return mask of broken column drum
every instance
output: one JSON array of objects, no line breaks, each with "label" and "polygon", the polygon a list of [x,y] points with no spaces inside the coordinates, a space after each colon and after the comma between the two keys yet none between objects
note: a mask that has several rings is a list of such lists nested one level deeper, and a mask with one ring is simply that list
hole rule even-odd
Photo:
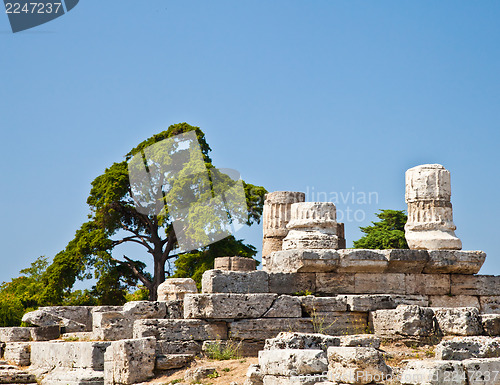
[{"label": "broken column drum", "polygon": [[290,211],[292,203],[305,202],[305,194],[301,192],[278,191],[270,193],[266,194],[263,211],[263,247],[262,254],[265,256],[273,252],[282,250],[282,243],[288,232],[287,225],[290,220]]},{"label": "broken column drum", "polygon": [[453,221],[451,198],[450,172],[441,165],[437,164],[428,164],[415,167],[406,171],[406,201],[408,205],[408,219],[405,229],[406,239],[410,249],[439,250],[459,250],[463,247],[460,240],[455,234],[456,227]]},{"label": "broken column drum", "polygon": [[302,203],[295,203],[291,205],[291,219],[287,226],[290,231],[283,241],[283,250],[298,249],[338,249],[337,223],[336,220],[336,208],[334,204],[330,202],[304,202]]}]

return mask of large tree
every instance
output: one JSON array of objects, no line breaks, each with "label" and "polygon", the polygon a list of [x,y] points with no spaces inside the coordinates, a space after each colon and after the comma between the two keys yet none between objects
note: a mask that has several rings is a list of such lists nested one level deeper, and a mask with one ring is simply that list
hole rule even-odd
[{"label": "large tree", "polygon": [[404,227],[407,221],[407,216],[404,211],[396,210],[389,210],[382,210],[375,215],[381,220],[377,222],[372,222],[372,226],[360,227],[361,231],[365,234],[361,239],[353,242],[354,248],[363,249],[408,249],[408,246],[405,237]]},{"label": "large tree", "polygon": [[[76,279],[90,278],[92,273],[99,280],[93,290],[101,298],[100,303],[116,303],[124,298],[124,288],[138,280],[149,290],[149,300],[157,299],[157,288],[171,272],[172,262],[178,260],[176,265],[185,267],[189,265],[192,271],[199,272],[206,262],[206,255],[212,255],[219,250],[235,255],[252,256],[251,249],[240,240],[230,237],[210,243],[206,238],[208,223],[214,228],[213,209],[206,205],[190,206],[189,202],[197,199],[208,199],[219,193],[228,198],[237,180],[215,168],[209,156],[210,148],[201,129],[184,123],[171,126],[166,130],[144,141],[130,151],[122,162],[115,163],[93,181],[91,191],[87,201],[90,207],[89,221],[83,224],[66,248],[55,256],[53,262],[44,273],[45,287],[38,296],[38,302],[43,304],[58,303],[69,293]],[[241,216],[247,226],[259,221],[262,213],[265,188],[240,181],[244,192],[245,208]],[[153,275],[146,273],[144,264],[125,255],[118,258],[113,251],[116,247],[128,243],[138,244],[150,255],[153,265]],[[181,231],[201,243],[196,250],[182,250],[170,210],[177,210],[174,214],[178,217],[189,211],[189,225]],[[174,141],[164,141],[185,134],[196,134],[198,153],[201,148],[202,156],[197,158],[196,152]],[[130,182],[130,170],[135,160],[135,167],[145,167],[147,178],[135,184]],[[162,162],[175,172],[175,185],[167,178]],[[173,154],[179,159],[184,159],[184,167],[179,168],[172,160]],[[218,209],[223,213],[229,203],[225,198]],[[208,172],[209,178],[202,178],[206,174],[195,160],[200,158],[204,170]],[[170,190],[165,190],[162,186],[170,184]],[[169,146],[154,146],[161,142]]]}]

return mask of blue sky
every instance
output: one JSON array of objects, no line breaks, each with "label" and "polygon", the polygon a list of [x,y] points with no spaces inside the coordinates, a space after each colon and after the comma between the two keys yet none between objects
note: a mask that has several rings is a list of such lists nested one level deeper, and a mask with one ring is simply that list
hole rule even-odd
[{"label": "blue sky", "polygon": [[[2,266],[0,281],[9,280],[41,254],[51,257],[66,245],[89,212],[85,202],[92,180],[141,141],[177,122],[185,122],[202,127],[212,150],[215,166],[238,169],[246,181],[266,187],[269,191],[292,190],[308,192],[308,200],[314,200],[313,191],[332,197],[373,193],[369,202],[345,199],[337,203],[338,212],[352,217],[345,222],[348,245],[360,237],[359,227],[369,224],[378,208],[404,209],[404,170],[422,163],[441,163],[451,171],[455,224],[465,249],[483,249],[488,256],[481,274],[500,274],[497,227],[499,178],[500,96],[500,2],[432,1],[258,1],[82,0],[72,11],[53,22],[12,35],[6,15],[0,16],[0,124],[3,160],[0,165],[1,244]],[[260,248],[262,228],[258,226],[239,235]],[[141,258],[139,248],[128,256]]]}]

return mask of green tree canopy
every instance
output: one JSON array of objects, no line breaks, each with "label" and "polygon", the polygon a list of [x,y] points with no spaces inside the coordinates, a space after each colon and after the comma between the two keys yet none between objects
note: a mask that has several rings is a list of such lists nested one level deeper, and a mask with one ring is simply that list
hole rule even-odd
[{"label": "green tree canopy", "polygon": [[[214,193],[225,192],[224,198],[230,196],[236,183],[243,183],[243,199],[246,204],[242,217],[247,226],[260,221],[266,190],[262,187],[235,180],[222,171],[215,169],[208,154],[211,150],[201,129],[184,123],[171,126],[166,130],[142,142],[127,154],[124,161],[112,165],[92,182],[92,188],[87,202],[90,207],[89,221],[83,224],[63,251],[57,254],[42,276],[43,287],[37,297],[39,304],[58,304],[69,296],[76,279],[97,278],[97,283],[92,290],[100,305],[125,302],[126,289],[140,281],[149,292],[149,300],[157,299],[157,288],[165,279],[166,274],[171,275],[175,265],[182,276],[191,275],[199,276],[204,269],[212,267],[215,256],[237,255],[254,256],[256,250],[231,236],[195,250],[181,250],[173,219],[168,211],[176,209],[176,218],[184,214],[188,220],[182,231],[193,239],[205,242],[207,228],[217,227],[212,217],[224,214],[228,204],[227,199],[212,205],[189,205],[193,200],[213,198]],[[146,265],[125,255],[119,258],[112,253],[118,245],[127,243],[140,244],[153,261],[153,275],[145,272]],[[196,146],[187,146],[174,140],[177,135],[194,132],[196,136]],[[147,178],[131,185],[129,171],[135,168],[146,168]],[[178,167],[174,161],[179,158],[183,159],[184,167]],[[164,185],[169,185],[169,191],[162,190]],[[169,167],[167,172],[162,169],[165,164]],[[161,211],[155,210],[158,205],[162,207]]]},{"label": "green tree canopy", "polygon": [[354,248],[361,249],[408,249],[408,246],[405,237],[404,227],[407,220],[407,216],[404,211],[394,210],[379,210],[381,211],[375,215],[381,220],[377,222],[372,222],[373,226],[360,227],[361,231],[365,234],[362,238],[353,242]]}]

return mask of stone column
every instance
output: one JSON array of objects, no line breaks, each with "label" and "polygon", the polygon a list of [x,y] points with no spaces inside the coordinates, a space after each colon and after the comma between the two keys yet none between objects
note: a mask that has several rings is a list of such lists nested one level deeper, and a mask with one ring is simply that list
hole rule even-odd
[{"label": "stone column", "polygon": [[301,192],[279,191],[266,194],[263,211],[263,246],[262,253],[263,257],[273,252],[282,250],[282,242],[288,233],[287,225],[290,219],[290,210],[292,203],[305,202],[305,194]]},{"label": "stone column", "polygon": [[406,192],[405,199],[408,205],[408,220],[405,226],[405,236],[410,249],[437,250],[459,250],[463,247],[460,240],[455,234],[456,227],[453,221],[451,198],[451,191],[450,172],[441,165],[437,164],[428,164],[415,167],[406,171]]},{"label": "stone column", "polygon": [[287,226],[290,230],[283,242],[283,250],[298,249],[338,249],[337,223],[336,220],[336,208],[334,204],[329,202],[305,202],[303,203],[295,203],[291,205],[291,219]]}]

